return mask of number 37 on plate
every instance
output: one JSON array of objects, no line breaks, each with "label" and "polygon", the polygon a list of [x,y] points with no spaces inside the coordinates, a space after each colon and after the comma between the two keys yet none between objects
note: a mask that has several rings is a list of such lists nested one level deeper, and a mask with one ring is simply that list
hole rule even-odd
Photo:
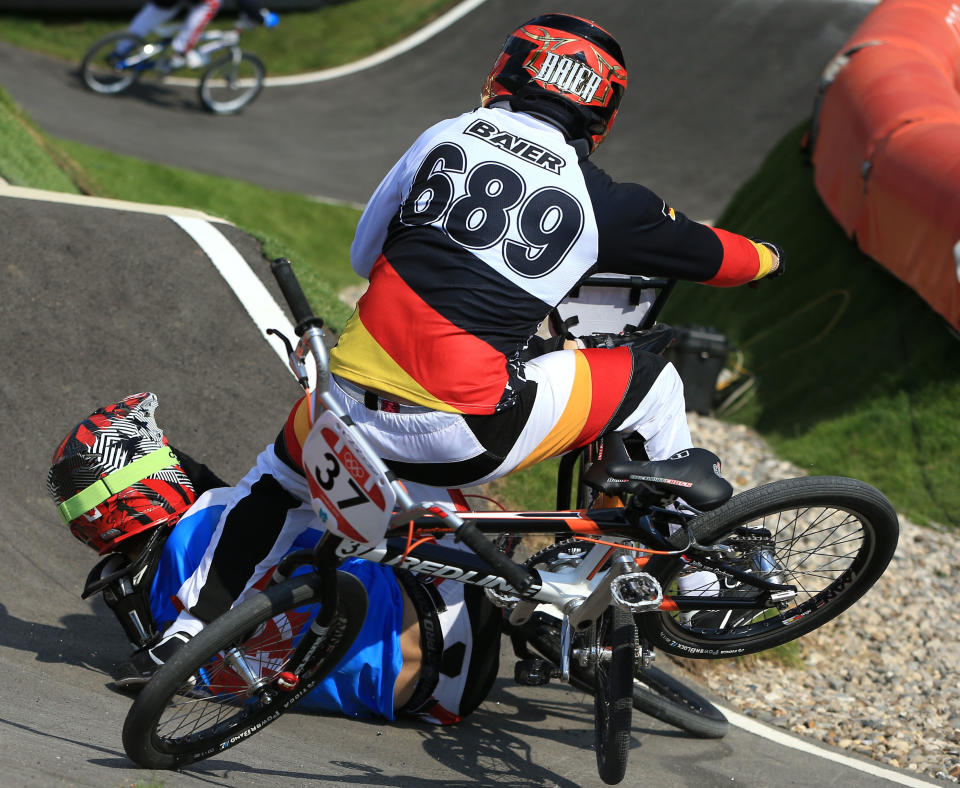
[{"label": "number 37 on plate", "polygon": [[303,464],[311,496],[311,504],[323,527],[339,536],[358,542],[377,544],[385,535],[396,500],[396,495],[388,479],[359,443],[353,437],[344,423],[331,412],[325,410],[311,430],[303,447]]}]

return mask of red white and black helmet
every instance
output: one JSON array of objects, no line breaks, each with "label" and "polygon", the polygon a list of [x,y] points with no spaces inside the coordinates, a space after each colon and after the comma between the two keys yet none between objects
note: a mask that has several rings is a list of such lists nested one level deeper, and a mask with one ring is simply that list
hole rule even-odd
[{"label": "red white and black helmet", "polygon": [[132,395],[119,402],[97,410],[73,429],[55,451],[46,484],[62,518],[76,537],[102,554],[115,550],[121,542],[146,530],[173,523],[196,499],[195,490],[154,418],[158,398],[150,392]]},{"label": "red white and black helmet", "polygon": [[627,73],[621,48],[611,35],[592,21],[567,14],[553,13],[536,17],[510,34],[482,88],[481,103],[485,107],[502,100],[509,101],[512,109],[542,116],[559,124],[571,139],[587,139],[591,152],[601,143],[611,127],[627,84]]}]

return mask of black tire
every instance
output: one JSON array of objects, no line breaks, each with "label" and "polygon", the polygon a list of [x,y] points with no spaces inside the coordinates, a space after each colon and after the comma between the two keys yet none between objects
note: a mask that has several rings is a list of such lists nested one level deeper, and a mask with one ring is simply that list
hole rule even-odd
[{"label": "black tire", "polygon": [[684,684],[665,672],[652,665],[646,668],[637,665],[633,689],[633,708],[699,738],[714,739],[722,738],[729,732],[729,722],[723,713],[706,699]]},{"label": "black tire", "polygon": [[[141,767],[152,769],[175,769],[221,752],[257,732],[292,707],[335,667],[354,640],[366,616],[367,593],[355,577],[338,571],[339,600],[335,616],[318,641],[308,648],[299,647],[302,634],[313,637],[311,627],[320,609],[321,579],[316,573],[298,576],[251,597],[206,627],[162,666],[138,695],[125,720],[122,737],[126,755]],[[258,668],[266,683],[252,694],[239,691],[243,684],[227,664],[221,653],[236,645]],[[300,681],[291,689],[282,690],[279,669],[296,672]],[[285,614],[295,615],[273,625],[276,639],[270,641],[272,619]],[[305,660],[299,659],[303,651],[310,652]]]},{"label": "black tire", "polygon": [[[720,710],[700,695],[665,672],[652,665],[645,668],[638,662],[635,666],[633,689],[633,708],[699,738],[721,739],[728,733],[729,722]],[[559,629],[552,620],[540,619],[524,629],[523,634],[530,646],[556,667],[560,662]],[[592,679],[573,666],[571,672],[571,684],[584,691],[592,694],[594,689]]]},{"label": "black tire", "polygon": [[[636,616],[640,636],[660,650],[689,658],[726,658],[759,652],[793,640],[830,621],[860,599],[882,575],[895,550],[899,532],[897,516],[889,502],[877,489],[856,480],[839,477],[807,477],[774,482],[739,494],[718,509],[696,518],[689,526],[692,538],[702,545],[722,543],[734,551],[720,560],[745,572],[763,556],[768,580],[797,588],[794,599],[770,605],[759,601],[764,592],[723,575],[722,566],[716,577],[734,588],[709,593],[717,608],[697,614],[659,611]],[[654,558],[644,569],[659,579],[666,595],[676,594],[678,576],[697,565],[697,552],[693,549],[686,554],[692,565],[675,556]],[[759,600],[756,608],[734,610],[722,607],[725,599],[742,603],[745,597]],[[682,529],[669,538],[678,550],[687,546],[687,536]],[[717,566],[704,563],[701,569],[714,570]]]},{"label": "black tire", "polygon": [[237,59],[230,53],[212,63],[202,76],[198,90],[199,100],[206,109],[216,114],[226,115],[238,112],[255,99],[262,89],[265,76],[265,67],[258,57],[242,51]]},{"label": "black tire", "polygon": [[[97,94],[116,95],[126,90],[140,78],[143,71],[132,66],[118,69],[116,65],[121,60],[132,62],[147,44],[142,37],[123,32],[119,32],[105,36],[93,44],[84,57],[80,69],[81,78],[86,87]],[[126,52],[123,58],[118,58],[115,52]]]},{"label": "black tire", "polygon": [[599,776],[607,784],[618,784],[625,774],[631,738],[634,670],[637,646],[637,634],[632,615],[612,605],[601,615],[590,629],[597,659],[594,670],[595,748]]}]

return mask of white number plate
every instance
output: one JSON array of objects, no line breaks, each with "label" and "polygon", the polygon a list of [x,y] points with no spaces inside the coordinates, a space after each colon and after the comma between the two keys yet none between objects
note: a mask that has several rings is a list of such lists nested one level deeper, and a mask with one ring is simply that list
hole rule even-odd
[{"label": "white number plate", "polygon": [[311,503],[323,526],[338,535],[362,543],[378,543],[385,535],[396,500],[396,494],[389,481],[350,433],[347,427],[331,412],[325,410],[313,427],[304,444],[302,458],[311,495]]}]

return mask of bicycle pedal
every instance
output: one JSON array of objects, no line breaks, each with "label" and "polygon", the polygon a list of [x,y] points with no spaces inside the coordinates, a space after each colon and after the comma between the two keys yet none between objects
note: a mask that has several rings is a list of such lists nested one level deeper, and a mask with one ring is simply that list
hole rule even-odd
[{"label": "bicycle pedal", "polygon": [[651,575],[644,572],[636,571],[626,573],[618,576],[611,581],[610,590],[615,605],[631,613],[638,613],[658,609],[663,599],[662,589],[658,581]]},{"label": "bicycle pedal", "polygon": [[484,588],[487,599],[494,605],[505,610],[513,610],[520,601],[520,598],[513,594],[502,592],[489,588]]},{"label": "bicycle pedal", "polygon": [[522,685],[531,686],[540,686],[549,683],[553,669],[551,664],[545,660],[537,658],[521,659],[515,663],[515,670],[514,674],[515,682]]}]

